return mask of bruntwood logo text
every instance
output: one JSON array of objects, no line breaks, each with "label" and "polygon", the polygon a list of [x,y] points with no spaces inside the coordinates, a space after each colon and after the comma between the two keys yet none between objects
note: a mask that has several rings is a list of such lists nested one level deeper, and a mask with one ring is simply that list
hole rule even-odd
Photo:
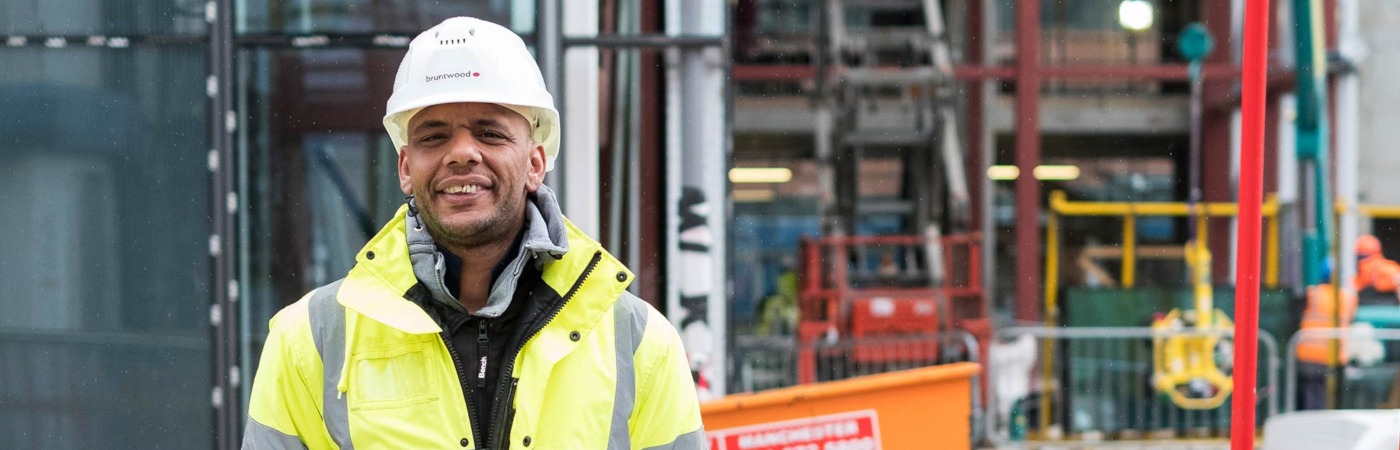
[{"label": "bruntwood logo text", "polygon": [[425,82],[430,82],[455,78],[474,78],[480,76],[480,72],[459,72],[455,73],[448,73],[435,76],[427,76]]}]

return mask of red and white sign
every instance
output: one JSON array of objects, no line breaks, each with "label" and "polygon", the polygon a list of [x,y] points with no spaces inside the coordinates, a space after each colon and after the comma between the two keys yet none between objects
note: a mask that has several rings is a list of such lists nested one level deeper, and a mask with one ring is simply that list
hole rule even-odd
[{"label": "red and white sign", "polygon": [[872,409],[859,411],[754,425],[706,432],[711,450],[877,450],[881,449],[877,413]]}]

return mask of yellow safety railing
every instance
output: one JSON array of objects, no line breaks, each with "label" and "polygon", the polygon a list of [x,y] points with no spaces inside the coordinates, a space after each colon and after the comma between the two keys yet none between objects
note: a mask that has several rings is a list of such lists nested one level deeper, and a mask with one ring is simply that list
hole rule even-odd
[{"label": "yellow safety railing", "polygon": [[[1194,207],[1184,202],[1091,202],[1069,201],[1064,191],[1053,191],[1050,196],[1049,215],[1047,223],[1045,246],[1045,326],[1052,327],[1057,325],[1059,315],[1058,304],[1060,248],[1060,217],[1123,217],[1120,284],[1127,289],[1135,286],[1137,258],[1136,219],[1141,216],[1156,217],[1186,217],[1192,215]],[[1273,289],[1278,284],[1280,227],[1278,219],[1279,203],[1275,194],[1269,194],[1261,208],[1261,215],[1267,222],[1266,236],[1267,244],[1265,259],[1265,285]],[[1238,205],[1234,203],[1204,202],[1194,206],[1197,217],[1197,237],[1203,245],[1208,244],[1208,223],[1210,217],[1232,217],[1238,215]],[[1044,380],[1051,380],[1053,373],[1053,352],[1047,341],[1042,352],[1046,360],[1042,367]],[[1041,430],[1049,429],[1049,414],[1041,414]],[[1042,411],[1049,411],[1050,396],[1041,396]],[[1396,207],[1396,213],[1400,215],[1400,207]]]},{"label": "yellow safety railing", "polygon": [[[1366,217],[1384,219],[1400,219],[1400,205],[1359,204],[1356,206],[1358,214]],[[1347,206],[1346,202],[1336,201],[1337,215],[1345,214]]]},{"label": "yellow safety railing", "polygon": [[[1185,217],[1191,215],[1191,206],[1183,202],[1091,202],[1069,201],[1064,191],[1055,191],[1050,194],[1050,214],[1046,234],[1046,300],[1047,311],[1056,305],[1055,293],[1058,289],[1059,259],[1059,216],[1102,217],[1117,216],[1123,218],[1122,234],[1121,285],[1130,288],[1135,285],[1137,260],[1136,217]],[[1261,214],[1267,222],[1266,238],[1267,247],[1264,282],[1267,287],[1277,287],[1279,268],[1279,222],[1277,218],[1280,204],[1272,193],[1262,205]],[[1213,217],[1232,217],[1238,215],[1238,207],[1235,203],[1208,202],[1195,205],[1198,210],[1197,223],[1198,236],[1201,241],[1208,242],[1208,220]],[[1400,217],[1400,207],[1393,207],[1394,212]]]}]

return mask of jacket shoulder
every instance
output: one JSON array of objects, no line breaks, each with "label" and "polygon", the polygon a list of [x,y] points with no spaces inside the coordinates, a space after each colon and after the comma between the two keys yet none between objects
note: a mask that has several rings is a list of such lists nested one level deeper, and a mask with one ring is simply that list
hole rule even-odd
[{"label": "jacket shoulder", "polygon": [[641,339],[637,347],[634,357],[639,375],[644,375],[654,371],[662,358],[678,353],[684,355],[682,340],[677,330],[666,317],[650,304],[629,292],[625,291],[617,298],[615,307],[626,315],[627,319],[640,333]]},{"label": "jacket shoulder", "polygon": [[295,302],[281,309],[269,321],[269,335],[277,334],[286,337],[309,333],[311,325],[311,318],[312,314],[325,313],[315,306],[323,305],[329,300],[330,306],[339,307],[335,300],[335,296],[342,281],[338,281],[322,286],[307,293]]}]

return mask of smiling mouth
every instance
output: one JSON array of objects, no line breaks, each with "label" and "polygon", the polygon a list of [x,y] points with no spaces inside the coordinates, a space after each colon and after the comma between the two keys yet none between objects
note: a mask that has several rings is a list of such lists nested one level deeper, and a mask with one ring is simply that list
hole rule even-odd
[{"label": "smiling mouth", "polygon": [[484,189],[478,185],[459,185],[457,186],[450,186],[443,189],[443,193],[454,194],[473,194]]}]

